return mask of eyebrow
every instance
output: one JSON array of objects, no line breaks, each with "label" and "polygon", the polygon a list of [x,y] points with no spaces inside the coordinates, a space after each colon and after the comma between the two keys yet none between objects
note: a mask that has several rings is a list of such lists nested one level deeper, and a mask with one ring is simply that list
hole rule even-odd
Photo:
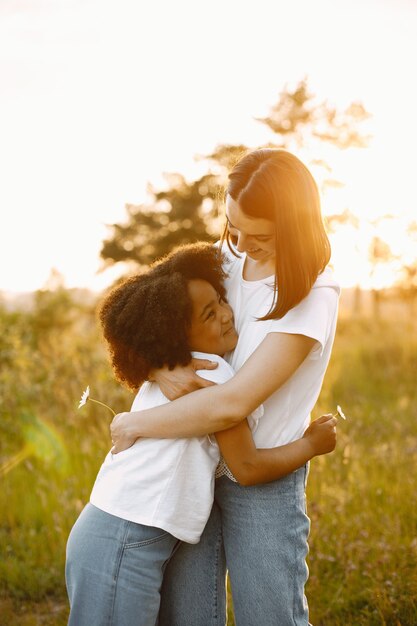
[{"label": "eyebrow", "polygon": [[[259,233],[261,234],[252,235],[250,236],[257,237],[271,237],[272,235],[272,233]],[[227,215],[226,214],[226,219],[229,226],[233,228],[236,228],[236,230],[240,230],[238,228],[233,225]]]}]

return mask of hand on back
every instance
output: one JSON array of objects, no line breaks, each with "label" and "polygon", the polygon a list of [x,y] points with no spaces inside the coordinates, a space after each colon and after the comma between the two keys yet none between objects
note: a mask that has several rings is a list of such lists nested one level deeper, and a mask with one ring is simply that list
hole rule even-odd
[{"label": "hand on back", "polygon": [[178,366],[171,370],[167,367],[152,371],[151,380],[158,383],[163,394],[170,400],[174,400],[199,389],[211,386],[215,383],[206,379],[202,378],[196,374],[196,370],[206,369],[208,370],[217,369],[218,363],[205,359],[193,359],[188,366]]}]

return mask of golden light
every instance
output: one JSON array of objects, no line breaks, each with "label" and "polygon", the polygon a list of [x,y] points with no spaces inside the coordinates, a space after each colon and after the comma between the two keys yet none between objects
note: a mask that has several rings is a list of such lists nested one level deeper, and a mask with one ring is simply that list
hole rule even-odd
[{"label": "golden light", "polygon": [[21,450],[3,463],[0,467],[0,476],[4,476],[24,461],[31,457],[38,459],[47,464],[53,464],[58,471],[65,471],[68,464],[68,456],[65,445],[60,435],[52,425],[41,419],[31,414],[25,414],[20,417],[22,424],[22,433],[25,442]]}]

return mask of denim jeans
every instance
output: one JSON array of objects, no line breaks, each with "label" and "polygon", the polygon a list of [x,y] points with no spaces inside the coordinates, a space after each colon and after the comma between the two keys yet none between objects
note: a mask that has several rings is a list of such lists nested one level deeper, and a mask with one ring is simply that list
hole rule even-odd
[{"label": "denim jeans", "polygon": [[157,619],[160,602],[160,593],[164,567],[178,542],[176,538],[161,529],[130,522],[104,512],[89,503],[84,509],[73,527],[69,536],[67,545],[66,576],[67,589],[70,603],[69,626],[155,626]]},{"label": "denim jeans", "polygon": [[308,465],[275,482],[251,487],[242,487],[224,476],[216,480],[215,501],[211,515],[199,544],[194,545],[182,544],[170,561],[165,572],[162,593],[159,626],[222,626],[226,623],[225,594],[225,576],[226,562],[230,578],[236,626],[308,626],[308,609],[304,588],[308,575],[306,560],[308,549],[309,520],[306,514],[305,493]]}]

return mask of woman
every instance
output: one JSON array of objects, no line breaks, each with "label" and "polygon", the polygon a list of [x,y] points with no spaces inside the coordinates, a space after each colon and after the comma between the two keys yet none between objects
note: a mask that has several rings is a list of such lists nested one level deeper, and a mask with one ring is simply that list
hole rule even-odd
[{"label": "woman", "polygon": [[[163,569],[179,540],[193,544],[199,541],[213,502],[214,474],[219,462],[219,449],[215,441],[205,437],[182,439],[144,439],[116,457],[109,453],[100,469],[88,503],[73,527],[67,545],[66,579],[71,608],[69,624],[76,626],[131,626],[154,626],[158,616]],[[157,406],[167,401],[156,383],[146,382],[151,368],[190,363],[192,350],[195,357],[208,356],[218,362],[218,368],[209,374],[213,382],[221,383],[233,376],[233,370],[220,356],[234,348],[237,340],[231,308],[224,299],[223,273],[219,251],[209,244],[183,246],[156,264],[145,273],[132,277],[111,291],[100,307],[100,319],[117,378],[133,390],[140,389],[131,408],[138,409]],[[234,428],[220,433],[218,441],[223,455],[238,479],[248,484],[274,479],[298,468],[313,456],[331,451],[335,444],[335,418],[323,416],[308,428],[301,439],[286,446],[265,450],[256,450],[247,420]],[[223,472],[231,472],[223,463]],[[257,421],[251,417],[253,427]]]},{"label": "woman", "polygon": [[[299,437],[309,422],[311,411],[318,397],[329,360],[336,327],[339,289],[327,267],[330,257],[330,245],[322,222],[318,189],[310,172],[298,158],[284,150],[260,149],[245,155],[231,171],[226,196],[226,229],[224,238],[233,250],[225,269],[229,275],[226,282],[227,298],[234,311],[239,340],[234,352],[225,356],[237,373],[226,383],[197,391],[157,409],[117,415],[111,427],[115,452],[129,445],[137,437],[184,437],[197,436],[231,427],[263,402],[265,413],[254,436],[257,447],[270,447],[291,442]],[[308,572],[305,560],[308,550],[309,520],[304,509],[307,466],[273,483],[245,489],[224,477],[216,481],[215,501],[210,518],[198,546],[184,546],[179,549],[167,569],[163,590],[160,623],[164,626],[225,624],[225,562],[229,572],[237,626],[308,624],[308,608],[304,593]],[[166,370],[154,374],[165,394],[172,396],[172,390],[163,383],[171,375]],[[183,375],[175,371],[175,379]]]}]

